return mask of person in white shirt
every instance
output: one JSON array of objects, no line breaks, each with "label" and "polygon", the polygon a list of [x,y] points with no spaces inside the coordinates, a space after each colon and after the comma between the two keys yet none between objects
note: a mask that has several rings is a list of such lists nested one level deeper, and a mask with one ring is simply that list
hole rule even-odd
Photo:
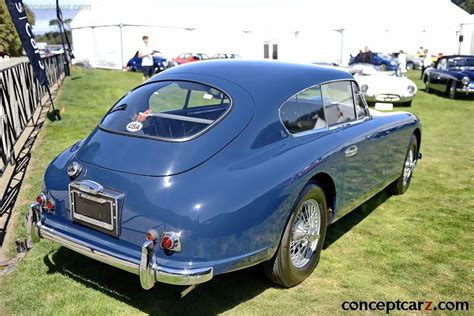
[{"label": "person in white shirt", "polygon": [[143,36],[142,39],[143,40],[143,44],[140,48],[138,52],[138,57],[142,59],[141,63],[143,75],[143,79],[144,81],[152,76],[154,68],[153,55],[156,52],[151,48],[149,47],[148,43],[149,39],[148,36]]},{"label": "person in white shirt", "polygon": [[428,51],[426,48],[424,52],[425,55],[423,60],[421,72],[420,77],[420,79],[423,79],[423,76],[426,69],[432,66],[432,58],[429,53],[428,55]]},{"label": "person in white shirt", "polygon": [[400,50],[398,55],[397,58],[398,64],[397,73],[396,73],[398,77],[406,76],[407,68],[407,59],[406,55],[403,50]]}]

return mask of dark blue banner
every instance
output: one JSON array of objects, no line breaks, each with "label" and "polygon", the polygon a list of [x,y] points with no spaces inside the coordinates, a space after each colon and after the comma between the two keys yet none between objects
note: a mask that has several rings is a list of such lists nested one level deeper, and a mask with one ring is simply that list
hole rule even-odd
[{"label": "dark blue banner", "polygon": [[39,49],[33,35],[32,28],[29,22],[23,5],[22,0],[5,0],[11,17],[19,36],[25,51],[33,68],[35,75],[41,85],[48,85],[48,79],[45,71],[45,67],[40,54]]}]

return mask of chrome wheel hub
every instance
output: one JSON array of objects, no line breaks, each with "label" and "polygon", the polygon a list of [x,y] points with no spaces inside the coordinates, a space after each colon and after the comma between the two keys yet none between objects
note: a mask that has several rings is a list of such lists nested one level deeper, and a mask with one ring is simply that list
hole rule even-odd
[{"label": "chrome wheel hub", "polygon": [[303,203],[303,205],[298,209],[295,221],[292,228],[292,232],[290,242],[290,256],[292,264],[297,268],[302,268],[308,263],[317,247],[320,236],[321,220],[321,209],[318,203],[313,199],[309,199]]},{"label": "chrome wheel hub", "polygon": [[415,168],[416,161],[414,158],[414,153],[412,149],[410,149],[408,153],[404,168],[403,175],[403,185],[406,186],[413,172],[414,166]]}]

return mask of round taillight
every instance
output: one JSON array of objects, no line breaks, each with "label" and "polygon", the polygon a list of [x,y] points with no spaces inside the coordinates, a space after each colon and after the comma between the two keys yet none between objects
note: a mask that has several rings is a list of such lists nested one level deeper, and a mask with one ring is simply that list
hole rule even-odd
[{"label": "round taillight", "polygon": [[44,206],[46,202],[46,197],[44,193],[39,194],[36,198],[36,201],[39,205]]},{"label": "round taillight", "polygon": [[45,205],[45,207],[49,210],[53,210],[54,208],[54,203],[50,200],[48,200]]},{"label": "round taillight", "polygon": [[150,229],[146,234],[146,240],[152,241],[156,241],[158,238],[158,232],[156,230],[152,229]]},{"label": "round taillight", "polygon": [[174,242],[169,236],[164,236],[161,241],[161,248],[166,249],[164,250],[169,250],[173,248]]}]

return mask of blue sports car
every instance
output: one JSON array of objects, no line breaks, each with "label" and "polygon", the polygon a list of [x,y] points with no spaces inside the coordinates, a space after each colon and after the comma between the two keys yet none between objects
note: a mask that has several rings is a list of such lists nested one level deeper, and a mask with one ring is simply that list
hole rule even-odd
[{"label": "blue sports car", "polygon": [[[174,62],[170,61],[169,61],[165,58],[157,54],[155,54],[151,57],[153,57],[153,62],[155,69],[154,68],[154,73],[158,73],[166,69],[174,66]],[[126,68],[131,71],[141,71],[142,67],[141,65],[142,59],[143,58],[138,57],[138,51],[137,51],[134,56],[127,63]]]},{"label": "blue sports car", "polygon": [[318,264],[326,233],[332,223],[386,187],[398,195],[407,190],[420,155],[421,125],[417,116],[405,112],[383,113],[369,110],[354,78],[345,71],[326,67],[270,61],[217,60],[203,63],[192,63],[164,71],[137,87],[116,102],[90,135],[67,149],[51,162],[44,175],[43,189],[31,207],[29,218],[38,235],[87,256],[138,275],[143,288],[150,289],[157,282],[193,287],[218,275],[260,264],[271,281],[284,287],[292,287],[306,279]]},{"label": "blue sports car", "polygon": [[[379,67],[381,71],[396,71],[398,67],[398,64],[397,59],[392,56],[386,54],[380,53],[372,53],[371,56],[372,56],[370,64],[374,65]],[[357,63],[357,56],[355,56],[355,57],[351,55],[350,57],[349,64],[350,65]]]}]

